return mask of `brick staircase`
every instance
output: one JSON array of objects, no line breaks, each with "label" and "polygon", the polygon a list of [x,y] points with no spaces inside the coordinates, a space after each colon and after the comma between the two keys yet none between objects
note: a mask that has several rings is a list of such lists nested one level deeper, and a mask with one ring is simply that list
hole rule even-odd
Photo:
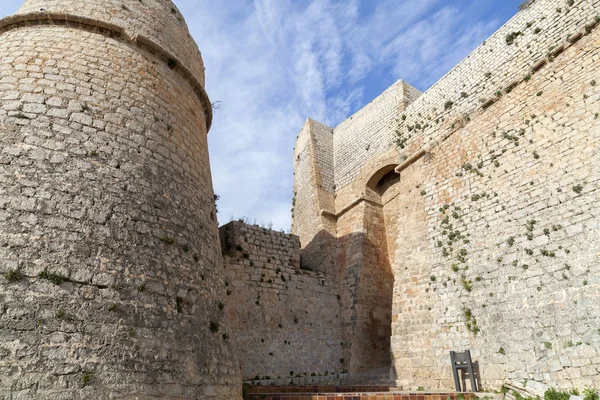
[{"label": "brick staircase", "polygon": [[462,397],[457,393],[445,392],[408,392],[396,391],[397,388],[386,386],[308,386],[278,387],[271,386],[267,387],[253,387],[248,390],[245,400],[360,400],[456,400],[460,397],[464,398],[464,400],[473,400],[477,398],[472,393],[461,393]]},{"label": "brick staircase", "polygon": [[352,374],[346,376],[343,382],[344,386],[355,386],[359,385],[366,386],[388,386],[390,387],[395,386],[396,378],[390,367],[383,367],[359,373]]}]

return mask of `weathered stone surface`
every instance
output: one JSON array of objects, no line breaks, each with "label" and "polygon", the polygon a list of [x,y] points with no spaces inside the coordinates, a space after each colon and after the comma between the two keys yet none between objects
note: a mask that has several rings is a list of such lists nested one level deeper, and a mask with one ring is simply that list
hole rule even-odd
[{"label": "weathered stone surface", "polygon": [[596,11],[592,0],[583,0],[557,9],[555,0],[536,0],[423,95],[401,80],[337,128],[330,128],[309,119],[299,136],[295,152],[294,236],[234,222],[222,227],[219,247],[206,140],[210,116],[201,57],[171,1],[147,0],[126,5],[119,1],[29,0],[18,14],[0,23],[0,183],[0,398],[174,398],[235,399],[240,397],[239,356],[243,378],[270,382],[323,383],[384,374],[406,388],[453,388],[447,351],[469,348],[479,364],[484,387],[499,387],[504,381],[538,396],[546,387],[581,388],[600,384],[600,276],[596,266],[600,252],[598,196],[600,182],[597,65],[600,55]]},{"label": "weathered stone surface", "polygon": [[97,18],[100,26],[104,17],[132,32],[143,32],[189,63],[203,83],[203,69],[197,49],[171,1],[116,2],[104,1],[28,1],[18,12],[30,22],[22,26],[6,25],[0,32],[0,119],[1,145],[0,182],[0,379],[0,399],[144,398],[241,399],[241,383],[238,364],[225,336],[230,329],[219,303],[226,297],[225,278],[221,257],[207,149],[207,119],[198,90],[181,70],[137,43],[106,30],[80,26],[71,15],[71,25],[38,23],[28,12],[59,11]]},{"label": "weathered stone surface", "polygon": [[[166,49],[175,56],[180,59],[191,69],[198,79],[204,86],[204,65],[200,53],[196,44],[189,34],[185,20],[173,2],[169,0],[146,0],[131,4],[125,4],[119,0],[88,0],[84,2],[73,0],[27,0],[23,6],[17,11],[17,16],[30,13],[47,12],[63,13],[69,15],[81,16],[114,24],[124,29],[129,36],[143,35]],[[48,75],[47,79],[55,78],[59,80],[65,79],[59,76],[57,68],[49,68],[57,64],[52,64],[42,70]]]},{"label": "weathered stone surface", "polygon": [[[391,326],[390,360],[398,384],[413,389],[419,386],[448,389],[453,387],[448,351],[469,348],[480,365],[483,385],[498,388],[504,381],[534,381],[563,388],[599,386],[600,314],[595,305],[600,297],[600,276],[596,266],[600,249],[598,200],[600,143],[598,67],[599,49],[597,10],[592,1],[576,1],[572,6],[551,0],[535,0],[423,95],[400,81],[338,127],[330,128],[309,120],[298,137],[295,153],[295,199],[292,232],[301,238],[302,254],[339,285],[343,340],[353,343],[343,354],[353,373],[378,364],[368,356],[379,352],[378,360],[385,360],[385,350],[372,344],[383,340],[376,335]],[[524,33],[511,42],[506,37],[515,31]],[[333,261],[326,254],[337,254]]]},{"label": "weathered stone surface", "polygon": [[297,383],[329,382],[340,379],[340,374],[346,367],[340,360],[342,356],[341,329],[337,285],[322,274],[300,268],[300,245],[298,237],[235,221],[220,228],[227,279],[227,297],[223,304],[232,331],[231,340],[241,365],[243,380],[279,381],[286,384],[292,380]]}]

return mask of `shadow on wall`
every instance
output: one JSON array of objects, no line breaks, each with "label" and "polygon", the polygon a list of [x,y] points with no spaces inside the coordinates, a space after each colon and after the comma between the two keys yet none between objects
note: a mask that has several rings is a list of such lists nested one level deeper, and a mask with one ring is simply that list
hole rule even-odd
[{"label": "shadow on wall", "polygon": [[338,284],[342,343],[342,371],[349,372],[351,376],[360,376],[363,382],[372,382],[393,377],[391,354],[392,313],[394,277],[392,270],[395,256],[398,219],[398,202],[400,198],[400,177],[395,171],[396,164],[388,164],[377,169],[362,189],[361,200],[331,221],[338,233],[347,232],[338,238],[323,229],[301,250],[303,267],[324,273]]},{"label": "shadow on wall", "polygon": [[[325,231],[319,232],[315,237],[303,250],[303,254],[311,254],[313,263],[326,252],[331,253],[326,256],[328,263],[337,258],[337,272],[326,274],[327,278],[336,282],[338,289],[338,299],[340,307],[341,337],[342,357],[339,361],[339,372],[349,372],[351,376],[360,377],[361,382],[379,382],[382,378],[387,382],[391,374],[391,353],[390,349],[393,281],[393,277],[387,258],[387,249],[380,245],[381,236],[386,234],[383,225],[378,233],[374,228],[370,233],[354,233],[337,239]],[[307,268],[304,256],[302,262],[303,268]],[[372,234],[378,235],[378,240],[373,240]],[[367,210],[368,215],[373,210]]]},{"label": "shadow on wall", "polygon": [[[262,268],[276,268],[275,260],[286,268],[315,271],[316,285],[327,290],[331,303],[321,303],[320,308],[327,307],[331,309],[333,326],[320,320],[309,323],[310,335],[298,335],[291,329],[295,324],[284,323],[275,330],[281,338],[297,337],[294,342],[311,353],[309,358],[297,353],[298,348],[285,346],[270,357],[259,357],[252,366],[260,365],[260,370],[252,373],[272,376],[285,375],[290,371],[282,371],[280,356],[297,361],[287,369],[303,373],[345,372],[365,383],[389,383],[394,382],[391,357],[392,311],[394,279],[389,255],[394,252],[395,246],[388,246],[388,237],[395,236],[397,219],[389,217],[397,211],[392,199],[396,199],[399,179],[391,167],[378,171],[380,175],[371,188],[367,188],[366,197],[334,221],[325,221],[325,226],[302,250],[297,236],[284,234],[234,221],[220,228],[223,255],[237,257],[243,266],[240,272],[254,267],[265,273]],[[271,303],[266,299],[276,283],[280,285],[283,294],[289,294],[287,284],[266,277],[259,283],[230,276],[231,282],[246,280],[247,292],[252,285],[265,286],[259,302],[257,294],[239,300],[246,308],[256,310],[256,306]],[[303,283],[297,289],[295,304],[310,294],[310,290],[324,290]],[[279,298],[273,298],[276,308],[260,310],[271,320],[283,310]],[[325,342],[338,348],[330,353],[317,349],[316,344]],[[345,233],[339,238],[333,236],[331,226]]]},{"label": "shadow on wall", "polygon": [[301,259],[300,264],[302,269],[313,271],[325,274],[333,278],[333,272],[335,271],[335,267],[337,240],[332,234],[325,230],[321,230],[308,245],[301,249]]}]

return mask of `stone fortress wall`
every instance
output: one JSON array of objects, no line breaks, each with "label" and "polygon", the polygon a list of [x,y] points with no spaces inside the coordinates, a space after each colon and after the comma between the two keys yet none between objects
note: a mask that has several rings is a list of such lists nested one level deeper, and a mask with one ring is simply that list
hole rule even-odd
[{"label": "stone fortress wall", "polygon": [[219,304],[227,297],[208,157],[207,136],[212,111],[203,86],[204,74],[199,52],[172,2],[147,0],[127,2],[92,0],[82,2],[29,0],[15,16],[0,20],[0,181],[0,350],[0,399],[88,398],[241,399],[241,380],[235,355],[222,335],[231,332]]},{"label": "stone fortress wall", "polygon": [[220,227],[221,241],[225,263],[227,296],[223,306],[234,335],[230,338],[235,352],[239,357],[243,379],[254,381],[279,381],[285,384],[291,382],[317,382],[338,379],[345,366],[341,360],[341,344],[339,307],[335,282],[327,279],[321,274],[300,268],[300,243],[298,237],[240,222],[234,221]]},{"label": "stone fortress wall", "polygon": [[[427,217],[406,215],[406,226],[420,226],[426,241],[419,249],[408,253],[404,243],[409,239],[401,225],[396,240],[397,257],[393,316],[398,316],[398,322],[392,329],[392,350],[395,366],[411,366],[396,369],[403,385],[418,380],[431,385],[450,386],[449,364],[439,362],[454,348],[470,348],[480,363],[484,382],[498,387],[505,379],[523,385],[530,381],[554,385],[566,389],[600,385],[600,315],[595,305],[600,297],[600,271],[597,266],[600,247],[598,203],[600,144],[597,101],[600,97],[597,87],[598,33],[596,29],[571,46],[538,71],[524,70],[532,76],[507,92],[494,104],[463,117],[463,125],[438,146],[429,148],[422,158],[401,172],[401,192],[413,192],[401,204],[420,204]],[[426,336],[414,337],[414,330],[429,332]],[[419,146],[418,140],[408,143],[408,149]],[[586,29],[581,26],[568,31],[574,33]],[[587,22],[594,23],[596,17],[589,15]]]},{"label": "stone fortress wall", "polygon": [[534,390],[548,384],[563,388],[600,386],[600,284],[599,255],[600,115],[598,0],[535,0],[423,95],[402,80],[335,129],[308,119],[295,147],[295,195],[291,236],[234,221],[217,231],[206,136],[212,118],[201,57],[177,9],[167,0],[112,1],[29,0],[16,15],[0,21],[0,129],[2,133],[0,211],[0,398],[78,397],[99,399],[113,397],[239,399],[241,378],[308,383],[337,382],[345,376],[392,379],[405,388],[452,389],[448,351],[470,348],[479,365],[484,388],[497,388],[504,382]]},{"label": "stone fortress wall", "polygon": [[333,129],[334,133],[334,166],[333,171],[336,189],[340,189],[347,185],[356,178],[356,174],[364,164],[388,150],[395,139],[395,123],[401,111],[407,106],[417,100],[422,93],[405,82],[398,81],[370,103]]},{"label": "stone fortress wall", "polygon": [[[351,345],[343,351],[351,373],[360,373],[364,366],[383,366],[386,352],[375,345],[372,338],[392,327],[388,362],[398,384],[406,388],[453,388],[448,351],[470,349],[480,365],[484,387],[497,388],[506,381],[518,385],[551,384],[563,388],[600,386],[600,315],[596,306],[600,293],[600,271],[597,266],[600,246],[598,203],[600,145],[598,51],[598,1],[536,0],[421,96],[401,81],[338,127],[314,129],[319,124],[309,120],[300,135],[295,152],[295,204],[292,232],[300,235],[303,258],[320,259],[327,253],[337,254],[330,278],[338,281],[341,296],[342,338]],[[319,179],[332,173],[320,159],[319,143],[329,140],[333,137],[333,191]],[[377,361],[364,355],[382,351]]]},{"label": "stone fortress wall", "polygon": [[[568,44],[567,38],[585,30],[586,25],[595,24],[599,3],[595,0],[578,0],[571,7],[563,0],[535,0],[530,7],[519,12],[509,21],[427,91],[424,96],[417,97],[418,93],[412,88],[406,98],[410,105],[405,112],[394,113],[389,110],[402,106],[403,99],[391,98],[387,91],[378,99],[365,107],[367,112],[359,111],[333,130],[341,136],[334,135],[334,174],[337,191],[357,179],[364,165],[386,153],[396,140],[395,132],[399,128],[403,134],[403,138],[413,142],[420,137],[424,144],[432,144],[444,138],[453,124],[458,128],[460,116],[477,111],[490,100],[494,100],[506,92],[507,88],[521,81],[534,68],[541,68],[538,62],[558,52]],[[517,33],[512,45],[507,45],[507,35]],[[448,102],[452,102],[451,108],[447,108]],[[351,129],[355,125],[362,129]],[[337,202],[337,207],[345,206]],[[364,151],[369,144],[369,151]]]}]

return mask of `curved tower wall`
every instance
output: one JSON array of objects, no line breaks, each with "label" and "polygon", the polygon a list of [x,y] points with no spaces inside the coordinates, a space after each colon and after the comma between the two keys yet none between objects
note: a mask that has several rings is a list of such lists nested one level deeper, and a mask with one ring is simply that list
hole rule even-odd
[{"label": "curved tower wall", "polygon": [[112,24],[123,28],[128,35],[132,37],[141,35],[149,39],[182,61],[193,73],[203,86],[204,84],[204,65],[198,47],[189,32],[183,16],[171,0],[133,0],[129,1],[117,0],[94,0],[85,2],[74,0],[29,0],[17,11],[16,16],[34,13],[63,13],[68,15],[85,17]]},{"label": "curved tower wall", "polygon": [[125,398],[240,399],[239,369],[228,343],[229,329],[222,310],[226,297],[207,147],[207,128],[210,124],[210,107],[203,89],[203,69],[198,51],[170,1],[129,1],[126,6],[107,0],[79,1],[27,1],[17,15],[0,21],[0,252],[0,370],[0,398]]}]

